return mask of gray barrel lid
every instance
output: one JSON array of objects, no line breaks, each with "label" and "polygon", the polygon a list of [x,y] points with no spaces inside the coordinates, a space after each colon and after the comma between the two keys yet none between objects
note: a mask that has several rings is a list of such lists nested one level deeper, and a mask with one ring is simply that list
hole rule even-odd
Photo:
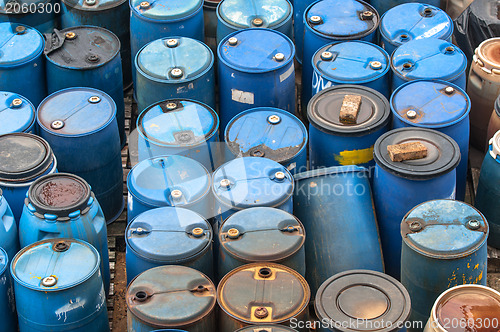
[{"label": "gray barrel lid", "polygon": [[90,11],[102,11],[117,7],[126,2],[128,0],[61,0],[65,5],[69,7],[73,10]]},{"label": "gray barrel lid", "polygon": [[305,241],[305,229],[301,222],[295,217],[289,213],[276,208],[262,207],[256,207],[239,211],[229,217],[221,226],[219,233],[219,240],[221,247],[225,249],[229,254],[240,260],[248,262],[269,261],[277,261],[282,260],[296,253],[303,245]]},{"label": "gray barrel lid", "polygon": [[478,210],[464,202],[452,200],[433,200],[421,204],[410,210],[401,222],[401,235],[405,243],[413,250],[425,256],[437,259],[454,259],[470,255],[476,251],[485,244],[489,231],[489,227],[485,218]]},{"label": "gray barrel lid", "polygon": [[184,326],[194,323],[202,319],[213,311],[216,304],[216,288],[210,279],[202,273],[192,268],[176,265],[167,265],[150,269],[142,273],[132,280],[127,289],[126,298],[127,307],[130,313],[147,324],[158,328]]},{"label": "gray barrel lid", "polygon": [[0,135],[15,132],[23,132],[33,125],[35,118],[35,109],[32,103],[26,98],[18,94],[10,92],[0,91],[0,123],[2,124],[0,128]]},{"label": "gray barrel lid", "polygon": [[[361,136],[369,134],[382,128],[388,124],[390,115],[389,101],[379,92],[371,88],[359,85],[337,85],[321,91],[312,98],[307,107],[307,115],[310,123],[316,128],[328,134],[344,136]],[[356,124],[347,124],[343,123],[339,120],[339,116],[343,100],[346,95],[361,96],[361,102]]]},{"label": "gray barrel lid", "polygon": [[42,101],[38,108],[37,117],[37,122],[42,128],[55,135],[66,136],[79,136],[88,135],[100,130],[105,127],[116,118],[116,106],[112,98],[104,92],[96,89],[79,87],[61,90],[50,95]]},{"label": "gray barrel lid", "polygon": [[5,67],[10,67],[20,65],[37,57],[42,53],[44,46],[44,40],[41,34],[35,29],[24,25],[8,22],[0,23],[0,68]]},{"label": "gray barrel lid", "polygon": [[[411,128],[411,127],[392,130],[379,137],[375,143],[374,148],[374,159],[381,168],[397,176],[415,180],[425,180],[437,177],[448,173],[456,168],[460,161],[460,150],[458,144],[450,137],[440,132],[434,130],[423,128]],[[390,159],[387,149],[387,145],[392,145],[412,142],[416,141],[421,142],[427,149],[427,157],[415,160],[408,160],[401,162],[395,162]]]},{"label": "gray barrel lid", "polygon": [[45,173],[51,166],[55,159],[48,143],[42,138],[33,134],[23,133],[10,133],[12,134],[0,135],[0,181],[11,182],[26,182],[35,178]]},{"label": "gray barrel lid", "polygon": [[[399,325],[403,326],[409,316],[411,309],[411,300],[408,292],[402,284],[390,276],[379,272],[367,270],[351,270],[336,274],[325,281],[318,289],[315,300],[315,310],[319,320],[326,320],[335,326],[335,330],[344,332],[353,331],[375,331],[380,332],[399,331]],[[387,327],[388,322],[393,324]],[[355,330],[351,326],[356,326]]]},{"label": "gray barrel lid", "polygon": [[212,230],[210,225],[203,217],[196,213],[187,209],[172,207],[163,207],[146,211],[138,215],[128,225],[125,233],[126,237],[127,246],[139,256],[151,261],[161,262],[163,264],[174,264],[185,261],[189,261],[208,249],[212,241]]},{"label": "gray barrel lid", "polygon": [[[260,324],[264,319],[266,323],[282,323],[300,314],[307,308],[310,297],[310,289],[306,281],[299,273],[288,267],[279,264],[262,262],[243,265],[233,270],[221,279],[217,291],[217,301],[220,307],[226,314],[240,322],[248,324]],[[248,290],[258,290],[258,292]]]},{"label": "gray barrel lid", "polygon": [[8,256],[5,250],[1,247],[0,248],[0,277],[3,276],[7,269],[9,264],[8,265],[9,261]]},{"label": "gray barrel lid", "polygon": [[292,16],[292,4],[287,0],[225,0],[220,3],[217,10],[217,14],[227,25],[241,29],[253,27],[270,28],[274,28],[280,25]]},{"label": "gray barrel lid", "polygon": [[266,324],[264,325],[253,325],[239,329],[234,332],[297,332],[297,331],[288,327],[283,325],[271,324]]},{"label": "gray barrel lid", "polygon": [[100,262],[99,254],[95,248],[86,242],[74,239],[50,239],[37,242],[22,249],[14,258],[11,265],[11,271],[15,282],[27,288],[42,292],[54,292],[64,290],[81,284],[94,275],[99,268]]},{"label": "gray barrel lid", "polygon": [[156,1],[148,0],[150,1],[138,0],[130,0],[130,8],[139,15],[151,20],[177,21],[184,20],[191,16],[201,8],[203,4],[203,0],[160,0]]},{"label": "gray barrel lid", "polygon": [[70,69],[81,70],[96,68],[104,65],[119,55],[121,45],[120,41],[116,35],[110,31],[101,27],[89,26],[78,26],[60,30],[62,31],[55,30],[52,35],[52,39],[57,38],[57,42],[51,41],[47,42],[44,52],[48,61],[57,66]]}]

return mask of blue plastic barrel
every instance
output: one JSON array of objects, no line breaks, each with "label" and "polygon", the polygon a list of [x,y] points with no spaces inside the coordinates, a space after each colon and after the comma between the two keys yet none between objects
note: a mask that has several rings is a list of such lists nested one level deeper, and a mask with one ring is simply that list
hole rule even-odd
[{"label": "blue plastic barrel", "polygon": [[18,132],[35,133],[35,109],[32,103],[24,97],[15,93],[0,91],[0,106],[2,110],[0,113],[0,123],[2,124],[0,128],[0,135]]},{"label": "blue plastic barrel", "polygon": [[[487,249],[488,223],[481,213],[466,203],[452,200],[433,200],[419,205],[412,209],[403,219],[401,223],[401,235],[403,239],[401,262],[401,282],[407,289],[410,295],[412,303],[412,312],[410,316],[410,321],[421,322],[425,325],[434,303],[440,294],[447,289],[461,284],[475,284],[486,285],[487,259]],[[411,331],[423,331],[423,325],[418,328],[415,324]]]},{"label": "blue plastic barrel", "polygon": [[171,328],[186,329],[190,332],[220,332],[216,328],[216,324],[214,311],[216,303],[216,288],[212,281],[204,274],[192,268],[176,265],[167,265],[150,269],[142,273],[132,280],[128,287],[125,296],[128,310],[127,319],[127,327],[129,332],[136,331],[152,331],[159,328]]},{"label": "blue plastic barrel", "polygon": [[447,41],[435,38],[428,38],[412,40],[402,45],[393,52],[391,60],[391,66],[393,74],[392,81],[392,87],[393,91],[398,87],[406,82],[419,79],[440,79],[454,84],[465,90],[466,82],[466,72],[467,60],[464,54],[458,47]]},{"label": "blue plastic barrel", "polygon": [[58,0],[24,0],[16,1],[2,0],[0,3],[0,22],[7,22],[15,24],[20,24],[27,25],[34,28],[41,33],[51,33],[57,25],[57,19],[62,7]]},{"label": "blue plastic barrel", "polygon": [[297,332],[296,330],[291,328],[284,325],[270,324],[267,324],[263,325],[253,325],[239,329],[234,332],[253,332],[257,331],[274,332]]},{"label": "blue plastic barrel", "polygon": [[0,248],[3,248],[9,257],[14,257],[20,249],[18,233],[18,228],[15,220],[11,210],[8,203],[3,195],[2,189],[0,187]]},{"label": "blue plastic barrel", "polygon": [[99,332],[110,332],[105,292],[100,271],[100,257],[96,249],[87,243],[80,240],[68,239],[50,239],[37,242],[21,250],[13,260],[10,267],[14,283],[15,299],[21,332],[48,331],[52,330],[59,331],[84,332],[92,331]]},{"label": "blue plastic barrel", "polygon": [[224,135],[226,146],[226,160],[230,160],[236,157],[246,157],[248,156],[269,158],[282,164],[293,174],[307,170],[307,163],[306,163],[308,136],[307,131],[304,125],[298,118],[286,111],[280,109],[269,107],[261,107],[247,110],[235,116],[229,123],[225,129]]},{"label": "blue plastic barrel", "polygon": [[24,247],[41,240],[56,238],[67,238],[83,240],[94,246],[98,251],[101,258],[101,273],[107,295],[110,285],[110,273],[106,221],[100,206],[89,186],[82,178],[71,174],[63,173],[58,173],[44,176],[38,179],[30,186],[19,226],[19,243]]},{"label": "blue plastic barrel", "polygon": [[302,64],[303,49],[304,39],[304,24],[303,20],[304,12],[309,5],[317,1],[318,0],[292,0],[294,20],[293,24],[294,28],[294,42],[296,49],[296,58],[299,63]]},{"label": "blue plastic barrel", "polygon": [[45,62],[42,55],[45,43],[44,39],[38,31],[30,27],[13,23],[5,22],[0,24],[0,52],[2,56],[0,58],[0,91],[7,91],[17,93],[27,98],[36,107],[47,96],[45,77]]},{"label": "blue plastic barrel", "polygon": [[3,196],[9,204],[18,225],[22,212],[25,198],[30,185],[39,177],[46,174],[57,172],[57,161],[47,141],[36,135],[24,133],[14,133],[0,136],[0,151],[8,151],[8,153],[0,153],[0,188],[3,192]]},{"label": "blue plastic barrel", "polygon": [[15,305],[13,297],[13,291],[11,278],[9,270],[9,257],[4,249],[0,246],[0,314],[2,318],[2,331],[9,332],[17,332],[17,316],[15,310]]},{"label": "blue plastic barrel", "polygon": [[[460,161],[460,152],[458,144],[450,137],[438,131],[422,128],[401,128],[390,131],[379,138],[375,144],[374,151],[374,158],[377,163],[373,180],[373,194],[380,234],[385,264],[386,273],[398,279],[400,275],[401,257],[401,248],[400,225],[402,219],[408,211],[418,204],[433,199],[454,199],[456,191],[456,168]],[[404,144],[419,141],[427,150],[427,156],[418,160],[394,161],[390,158],[387,148],[390,145]]]},{"label": "blue plastic barrel", "polygon": [[71,173],[82,177],[91,187],[103,210],[107,223],[111,223],[118,218],[124,208],[123,189],[123,173],[121,156],[119,132],[116,120],[116,106],[111,97],[102,91],[91,88],[69,88],[52,94],[43,101],[37,110],[37,121],[40,127],[40,135],[48,141],[58,159],[60,171]]},{"label": "blue plastic barrel", "polygon": [[469,124],[470,100],[465,91],[455,85],[448,82],[436,80],[420,80],[406,83],[394,91],[390,102],[393,115],[393,128],[410,127],[416,127],[434,129],[439,131],[453,138],[458,144],[460,148],[461,160],[456,170],[457,176],[457,186],[456,199],[464,201],[466,192],[467,170],[469,143]]},{"label": "blue plastic barrel", "polygon": [[437,7],[441,5],[442,0],[370,0],[371,5],[376,8],[376,9],[380,14],[381,15],[383,14],[392,8],[404,3],[414,2],[427,4],[432,5]]},{"label": "blue plastic barrel", "polygon": [[219,111],[221,128],[225,128],[233,117],[248,109],[258,107],[274,107],[295,113],[295,73],[293,60],[295,52],[294,46],[291,40],[283,34],[275,30],[255,28],[235,32],[227,36],[220,43],[218,47],[218,58],[219,98],[220,106]]}]

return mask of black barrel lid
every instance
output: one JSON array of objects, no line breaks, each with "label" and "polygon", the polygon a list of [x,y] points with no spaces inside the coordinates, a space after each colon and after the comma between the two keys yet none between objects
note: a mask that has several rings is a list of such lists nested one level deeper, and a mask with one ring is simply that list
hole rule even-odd
[{"label": "black barrel lid", "polygon": [[[377,139],[374,146],[374,159],[381,168],[391,173],[400,177],[417,180],[425,180],[437,177],[445,174],[456,168],[460,161],[460,150],[458,144],[450,137],[440,132],[434,130],[422,128],[401,128],[387,132]],[[398,162],[392,161],[387,150],[387,145],[392,145],[405,143],[420,142],[427,148],[427,157],[421,159]]]}]

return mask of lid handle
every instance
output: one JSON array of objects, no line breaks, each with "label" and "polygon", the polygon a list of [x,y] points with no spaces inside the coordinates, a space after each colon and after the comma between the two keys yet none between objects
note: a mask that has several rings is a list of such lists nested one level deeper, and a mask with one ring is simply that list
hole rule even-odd
[{"label": "lid handle", "polygon": [[387,150],[392,161],[395,162],[400,162],[408,160],[413,160],[425,158],[427,155],[427,147],[420,142],[412,142],[408,143],[405,143],[393,145],[388,145]]},{"label": "lid handle", "polygon": [[345,95],[342,104],[340,112],[339,117],[340,122],[344,124],[356,124],[357,118],[360,110],[361,102],[361,95]]},{"label": "lid handle", "polygon": [[57,29],[54,29],[52,33],[48,33],[44,34],[46,41],[45,43],[44,54],[47,55],[58,49],[62,47],[66,38],[65,34]]}]

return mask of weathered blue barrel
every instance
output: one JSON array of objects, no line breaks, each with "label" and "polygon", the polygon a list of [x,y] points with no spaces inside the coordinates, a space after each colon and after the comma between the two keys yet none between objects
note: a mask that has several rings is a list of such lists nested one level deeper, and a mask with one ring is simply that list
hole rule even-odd
[{"label": "weathered blue barrel", "polygon": [[390,98],[390,78],[389,74],[390,64],[390,59],[388,54],[380,47],[371,43],[363,41],[349,41],[345,42],[337,42],[325,46],[319,49],[314,55],[312,61],[313,68],[312,87],[312,96],[329,87],[341,84],[358,84],[372,88],[383,94],[386,98]]},{"label": "weathered blue barrel", "polygon": [[69,88],[52,94],[44,100],[38,108],[37,121],[40,127],[40,135],[48,141],[58,159],[60,171],[72,173],[80,176],[88,182],[92,189],[103,210],[107,223],[113,222],[121,213],[124,207],[123,192],[123,174],[118,127],[116,121],[116,106],[111,97],[102,91],[91,88]]},{"label": "weathered blue barrel", "polygon": [[187,329],[191,332],[217,332],[214,311],[216,303],[216,287],[207,276],[192,268],[175,265],[169,265],[152,268],[135,277],[127,288],[126,301],[128,310],[127,315],[127,332],[150,331],[160,328],[172,328]]},{"label": "weathered blue barrel", "polygon": [[[435,301],[442,292],[451,287],[463,284],[477,284],[486,285],[487,261],[487,249],[488,223],[482,214],[471,206],[463,202],[452,200],[434,200],[419,205],[412,209],[403,219],[401,223],[401,235],[403,239],[403,244],[401,258],[401,282],[408,290],[413,304],[410,320],[414,322],[426,322]],[[408,330],[417,331],[423,331],[422,325]]]},{"label": "weathered blue barrel", "polygon": [[[324,90],[314,96],[309,103],[307,110],[307,115],[309,122],[309,132],[310,138],[309,147],[310,169],[321,167],[355,165],[370,167],[374,166],[373,155],[373,147],[377,139],[389,129],[390,117],[390,109],[388,100],[379,92],[365,86],[351,85],[338,85]],[[344,104],[349,108],[358,109],[357,118],[353,121],[344,118],[341,109],[345,109]]]},{"label": "weathered blue barrel", "polygon": [[215,60],[213,54],[208,46],[197,40],[184,37],[170,37],[153,41],[142,48],[135,59],[136,74],[134,84],[134,93],[139,113],[154,103],[167,99],[178,98],[193,99],[206,104],[215,109],[215,81],[213,65]]},{"label": "weathered blue barrel", "polygon": [[217,16],[218,20],[217,27],[217,41],[218,43],[229,34],[236,31],[248,28],[266,28],[276,30],[281,32],[292,40],[292,23],[293,9],[291,3],[287,0],[225,0],[220,2],[217,8]]},{"label": "weathered blue barrel", "polygon": [[[237,268],[228,273],[220,282],[217,289],[217,301],[220,307],[218,322],[218,332],[231,332],[250,325],[265,323],[272,323],[290,326],[292,321],[306,321],[309,317],[308,305],[310,298],[310,289],[305,279],[296,271],[286,266],[268,262],[261,262],[244,265]],[[301,332],[309,331],[307,329],[297,329]]]},{"label": "weathered blue barrel", "polygon": [[56,172],[57,162],[55,157],[48,143],[40,137],[32,134],[22,133],[14,133],[0,136],[0,151],[9,153],[0,153],[0,188],[3,192],[3,196],[9,204],[17,223],[19,223],[28,189],[34,180],[43,175]]},{"label": "weathered blue barrel", "polygon": [[437,38],[451,42],[453,30],[453,21],[444,11],[434,6],[429,5],[427,0],[425,4],[421,3],[406,3],[399,5],[388,11],[382,16],[380,26],[380,45],[386,50],[388,54],[392,54],[395,49],[401,45],[411,40],[430,38]]},{"label": "weathered blue barrel", "polygon": [[2,110],[0,113],[0,122],[2,125],[0,128],[0,135],[18,132],[35,133],[35,109],[32,103],[24,97],[15,93],[0,91],[0,106]]},{"label": "weathered blue barrel", "polygon": [[[392,8],[404,3],[408,3],[413,2],[422,3],[432,5],[437,7],[441,5],[442,0],[370,0],[371,5],[377,10],[380,14],[381,15],[388,11]],[[406,12],[405,15],[407,15]]]},{"label": "weathered blue barrel", "polygon": [[211,172],[219,165],[219,156],[217,143],[219,139],[219,119],[215,111],[210,107],[198,101],[186,99],[169,99],[154,104],[145,109],[139,116],[137,120],[138,142],[138,156],[140,161],[157,156],[166,155],[180,155],[191,158],[199,162]]},{"label": "weathered blue barrel", "polygon": [[391,64],[393,74],[392,85],[393,90],[406,82],[419,79],[440,79],[455,84],[465,90],[466,82],[466,76],[465,72],[467,64],[467,60],[464,54],[458,47],[447,41],[435,38],[424,38],[410,41],[402,45],[395,50],[392,55]]},{"label": "weathered blue barrel", "polygon": [[288,327],[283,325],[271,324],[266,324],[264,325],[253,325],[239,329],[234,332],[297,332],[297,331]]},{"label": "weathered blue barrel", "polygon": [[15,311],[15,305],[13,297],[13,291],[11,277],[9,271],[9,257],[4,249],[0,246],[0,314],[2,318],[2,331],[9,332],[17,332],[17,317]]},{"label": "weathered blue barrel", "polygon": [[2,189],[0,187],[0,248],[3,248],[9,257],[14,257],[20,249],[18,233],[17,225],[12,212],[8,203],[3,195]]},{"label": "weathered blue barrel", "polygon": [[110,332],[106,302],[106,297],[100,270],[100,257],[96,249],[87,243],[80,240],[70,239],[50,239],[37,242],[21,250],[11,262],[11,273],[14,280],[15,299],[21,332],[41,331],[106,332]]},{"label": "weathered blue barrel", "polygon": [[132,168],[127,177],[128,198],[127,215],[129,223],[134,218],[145,211],[159,207],[168,206],[182,207],[197,212],[207,219],[213,217],[213,200],[210,193],[211,179],[210,173],[200,164],[194,160],[186,157],[172,155],[174,156],[162,156],[144,160]]},{"label": "weathered blue barrel", "polygon": [[9,22],[15,24],[20,24],[27,25],[34,28],[42,33],[51,33],[57,25],[57,19],[58,15],[61,11],[61,6],[58,0],[22,0],[18,1],[0,0],[0,22]]},{"label": "weathered blue barrel", "polygon": [[323,323],[316,331],[320,332],[343,331],[354,331],[358,332],[369,331],[375,332],[380,331],[403,331],[412,307],[409,293],[402,284],[390,276],[379,272],[367,270],[348,270],[334,275],[324,282],[317,292],[314,305],[318,321]]},{"label": "weathered blue barrel", "polygon": [[296,49],[296,58],[299,63],[302,64],[303,49],[304,39],[304,24],[303,20],[304,12],[308,6],[317,0],[292,0],[294,20],[293,24],[294,28],[294,42]]},{"label": "weathered blue barrel", "polygon": [[22,248],[41,240],[56,238],[67,238],[78,239],[88,242],[97,249],[101,258],[101,273],[107,295],[110,285],[110,273],[106,222],[102,211],[89,185],[80,177],[65,173],[57,173],[44,176],[38,179],[30,186],[19,226],[19,240]]},{"label": "weathered blue barrel", "polygon": [[280,109],[269,107],[261,107],[259,108],[252,108],[237,115],[230,121],[225,130],[224,134],[227,151],[226,156],[226,161],[238,156],[265,157],[276,161],[282,164],[293,174],[307,170],[307,163],[306,163],[308,135],[305,126],[298,118],[286,111]]},{"label": "weathered blue barrel", "polygon": [[461,160],[456,171],[457,178],[456,182],[457,186],[456,199],[464,202],[466,190],[469,141],[469,124],[470,100],[465,91],[455,85],[448,82],[436,80],[420,80],[406,83],[394,91],[390,102],[393,115],[393,128],[409,127],[417,127],[435,129],[453,138],[458,144],[460,148]]},{"label": "weathered blue barrel", "polygon": [[488,244],[496,248],[500,248],[500,207],[498,203],[500,200],[500,186],[498,186],[500,179],[500,131],[498,131],[490,141],[489,149],[484,158],[481,169],[475,202],[475,207],[481,211],[488,220],[490,229],[490,235],[488,239]]},{"label": "weathered blue barrel", "polygon": [[164,265],[181,265],[190,267],[204,273],[213,280],[213,258],[212,247],[213,233],[210,224],[200,215],[187,209],[176,207],[163,207],[146,211],[136,217],[129,223],[125,232],[127,281],[128,283],[139,274],[151,268]]},{"label": "weathered blue barrel", "polygon": [[[373,180],[373,194],[383,252],[386,273],[398,279],[400,275],[401,253],[401,247],[400,226],[401,220],[409,210],[418,204],[433,199],[455,198],[456,188],[456,169],[460,160],[460,152],[458,144],[449,136],[434,130],[422,128],[401,128],[390,131],[379,138],[374,146],[374,158],[376,162],[375,173]],[[387,147],[404,143],[420,142],[427,150],[427,156],[421,159],[398,162],[391,159]]]},{"label": "weathered blue barrel", "polygon": [[376,219],[370,187],[368,171],[364,168],[355,166],[346,166],[317,169],[295,175],[294,208],[294,215],[302,221],[307,231],[305,247],[307,264],[306,277],[310,285],[313,296],[323,282],[334,274],[353,269],[366,269],[384,272],[384,267]]},{"label": "weathered blue barrel", "polygon": [[2,56],[0,58],[0,91],[7,91],[17,93],[24,96],[36,106],[46,97],[45,64],[42,54],[45,42],[40,32],[30,27],[12,23],[5,22],[0,24],[0,52]]},{"label": "weathered blue barrel", "polygon": [[129,4],[131,9],[130,22],[131,44],[131,51],[132,59],[135,59],[137,53],[143,46],[153,41],[164,37],[175,36],[189,37],[200,41],[204,40],[203,0],[163,0],[155,1],[129,0]]},{"label": "weathered blue barrel", "polygon": [[294,46],[291,40],[283,34],[274,30],[258,28],[252,28],[235,32],[227,36],[220,43],[218,47],[218,64],[220,115],[221,128],[225,128],[232,118],[245,110],[256,107],[274,107],[286,110],[293,114],[295,110],[295,73],[293,60],[295,52]]}]

